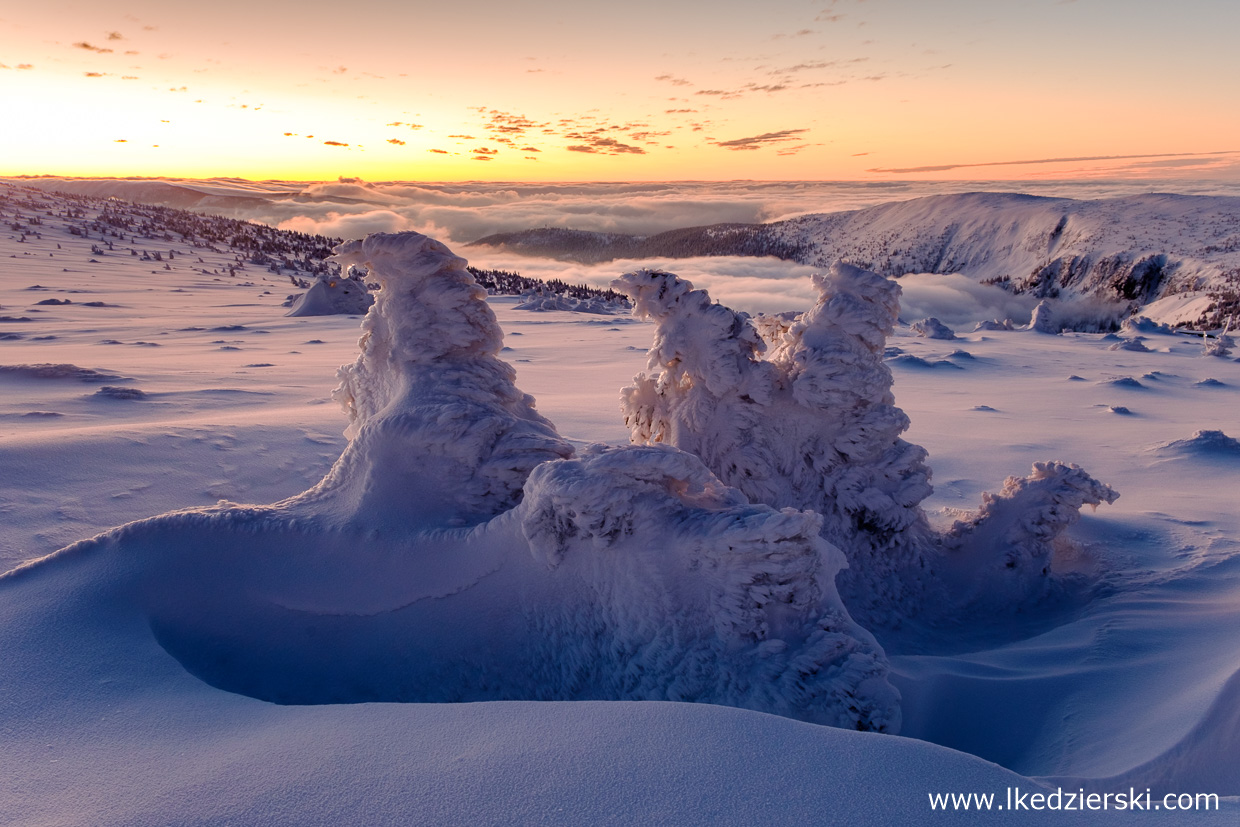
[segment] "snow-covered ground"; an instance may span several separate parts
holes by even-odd
[[[903,700],[901,736],[834,729],[755,711],[703,704],[590,700],[535,701],[536,693],[483,703],[273,704],[227,690],[229,665],[194,662],[185,633],[240,635],[258,647],[221,648],[273,672],[315,651],[340,653],[334,640],[285,640],[253,616],[229,616],[265,592],[307,606],[370,582],[377,617],[405,588],[390,530],[379,526],[367,544],[322,539],[311,526],[283,525],[284,546],[260,544],[260,528],[222,535],[206,517],[147,526],[35,565],[0,580],[0,821],[17,824],[662,823],[928,823],[931,793],[991,793],[1008,808],[986,819],[1042,822],[1046,813],[1010,810],[1007,789],[1120,793],[1218,793],[1222,812],[1141,812],[1155,823],[1235,823],[1240,777],[1240,445],[1199,430],[1240,437],[1240,363],[1204,355],[1198,339],[1165,333],[1131,331],[1143,349],[1101,335],[971,330],[956,323],[956,340],[927,339],[901,324],[887,343],[895,400],[913,422],[903,438],[928,449],[935,491],[922,505],[940,530],[1038,461],[1072,461],[1120,493],[1119,500],[1083,515],[1054,565],[1075,587],[1042,604],[962,611],[954,623],[904,623],[873,629]],[[256,268],[228,277],[232,254],[162,243],[169,269],[44,226],[40,238],[0,231],[0,568],[9,570],[109,527],[180,508],[283,500],[315,486],[345,449],[346,415],[330,400],[337,369],[357,356],[357,316],[286,317],[287,280]],[[628,443],[618,392],[645,366],[655,326],[624,317],[516,310],[516,298],[491,298],[517,385],[580,453],[589,442]],[[434,617],[411,638],[379,635],[359,663],[402,657],[510,620],[498,610]],[[224,569],[176,567],[214,548]],[[322,582],[299,565],[298,554],[337,577]],[[633,590],[608,580],[613,608]],[[221,583],[220,590],[163,591],[201,582]]]

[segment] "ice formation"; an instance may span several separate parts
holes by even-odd
[[[1235,340],[1229,333],[1231,329],[1231,320],[1229,319],[1219,334],[1213,338],[1203,337],[1203,355],[1224,358],[1230,357],[1235,345]]]
[[[1133,337],[1139,334],[1175,334],[1175,329],[1168,324],[1157,322],[1143,315],[1138,314],[1124,319],[1121,323],[1118,331],[1121,336],[1128,337]]]
[[[934,317],[929,317],[912,323],[911,328],[917,335],[926,338],[948,340],[956,339],[954,331]]]
[[[541,311],[565,311],[607,315],[614,315],[628,312],[629,308],[623,304],[596,297],[580,298],[547,291],[534,291],[522,296],[522,302],[515,307],[520,310]]]
[[[1120,341],[1108,346],[1108,351],[1118,351],[1120,350],[1138,352],[1150,352],[1150,348],[1145,345],[1143,341],[1145,336],[1135,336],[1130,338],[1125,338]]]
[[[895,732],[900,724],[899,695],[887,680],[887,659],[873,637],[850,619],[834,584],[844,556],[820,536],[822,517],[810,511],[754,504],[714,476],[697,457],[668,446],[587,449],[577,456],[513,383],[513,369],[498,359],[502,333],[464,262],[440,243],[415,233],[373,235],[336,248],[340,264],[365,267],[382,288],[365,320],[358,361],[341,369],[337,398],[349,413],[349,446],[319,486],[271,507],[222,504],[138,521],[78,544],[12,574],[7,583],[62,565],[77,571],[83,592],[108,596],[110,613],[130,612],[139,635],[151,635],[190,672],[216,687],[280,703],[603,699],[700,701],[740,706],[847,728]]]
[[[1001,321],[996,319],[978,322],[974,327],[973,332],[997,331],[1011,331],[1017,328],[1014,323],[1010,318]]]
[[[291,308],[286,315],[292,317],[331,315],[364,315],[374,301],[364,280],[349,272],[346,266],[340,273],[326,273],[319,276],[304,294],[291,296],[287,304]]]
[[[1191,454],[1209,457],[1240,457],[1240,441],[1227,435],[1222,430],[1197,430],[1191,438],[1173,441],[1159,447],[1160,451],[1178,452],[1184,454]]]
[[[1034,309],[1028,329],[1041,333],[1056,334],[1061,333],[1061,328],[1055,317],[1055,311],[1048,299],[1042,299]]]
[[[1039,463],[1028,478],[1009,478],[999,495],[985,495],[982,507],[945,536],[933,533],[919,504],[932,491],[925,450],[900,438],[910,421],[894,403],[891,372],[884,363],[885,342],[897,319],[900,288],[895,282],[842,262],[814,280],[821,294],[814,307],[801,315],[750,318],[710,301],[709,296],[673,274],[648,269],[626,274],[612,284],[632,297],[635,313],[658,324],[646,371],[621,393],[621,408],[636,444],[668,444],[696,454],[726,483],[739,489],[754,503],[813,510],[823,515],[822,535],[845,552],[850,565],[839,580],[847,606],[865,622],[894,623],[921,610],[922,597],[930,590],[947,590],[937,597],[939,615],[973,599],[978,580],[1012,598],[1037,598],[1043,593],[1050,552],[1069,544],[1062,532],[1077,519],[1081,505],[1112,501],[1118,495],[1074,465]]]

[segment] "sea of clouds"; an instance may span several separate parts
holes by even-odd
[[[1240,181],[1083,180],[1071,181],[704,182],[466,183],[376,182],[352,178],[313,183],[280,181],[253,182],[236,179],[43,179],[13,181],[54,189],[179,206],[308,233],[350,239],[376,232],[416,231],[442,240],[476,266],[516,271],[526,276],[603,286],[624,272],[645,267],[667,269],[710,291],[718,301],[749,312],[775,312],[808,307],[815,295],[808,277],[817,269],[773,258],[723,257],[658,260],[623,260],[591,265],[522,256],[467,244],[490,234],[544,227],[646,235],[673,229],[720,223],[763,223],[809,214],[842,211],[933,195],[979,191],[1023,192],[1038,195],[1086,199],[1116,197],[1159,191],[1209,195],[1240,195]],[[960,276],[919,274],[903,277],[902,316],[907,322],[932,315],[952,326],[992,318],[1028,321],[1033,302]]]

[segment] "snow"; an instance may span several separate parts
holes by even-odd
[[[955,335],[954,331],[935,317],[928,317],[911,324],[911,329],[919,335],[926,338],[948,340],[954,339]]]
[[[797,260],[825,267],[839,258],[893,277],[911,273],[961,273],[979,281],[996,282],[1015,292],[1069,304],[1089,298],[1081,308],[1063,310],[1069,315],[1084,314],[1087,318],[1068,326],[1088,325],[1090,315],[1116,320],[1138,306],[1151,319],[1173,323],[1202,321],[1210,304],[1199,301],[1215,291],[1234,295],[1230,274],[1240,265],[1237,231],[1240,198],[1223,196],[1193,196],[1153,193],[1090,200],[1005,193],[977,192],[930,196],[851,211],[804,216],[771,225],[775,238],[805,250]]]
[[[843,560],[814,533],[815,516],[745,503],[691,455],[659,447],[603,448],[628,441],[615,394],[644,366],[657,326],[563,311],[518,312],[515,298],[476,300],[454,263],[422,275],[394,268],[380,301],[441,302],[433,319],[456,334],[368,323],[359,357],[357,320],[342,316],[285,318],[279,277],[252,271],[215,281],[230,252],[175,257],[168,272],[126,255],[91,256],[89,240],[58,233],[50,216],[40,238],[0,238],[0,304],[18,338],[1,342],[0,453],[0,550],[9,569],[121,523],[140,521],[0,578],[1,819],[7,823],[171,824],[506,823],[926,823],[929,792],[1038,790],[1216,792],[1229,797],[1220,813],[1147,813],[1152,822],[1235,822],[1240,604],[1235,406],[1240,367],[1229,358],[1203,358],[1200,339],[1136,327],[1147,350],[1112,350],[1101,335],[985,329],[942,343],[899,325],[880,285],[856,274],[833,293],[841,311],[868,297],[883,314],[844,335],[828,323],[832,308],[750,321],[754,334],[725,335],[745,318],[685,294],[689,365],[728,407],[778,365],[879,411],[905,412],[909,428],[885,437],[925,448],[935,490],[914,499],[935,534],[1006,509],[1031,520],[988,521],[1040,587],[1011,605],[1002,587],[962,596],[952,618],[897,611],[905,622],[863,628],[840,613],[830,576]],[[819,726],[785,716],[839,722],[838,688],[850,681],[877,702],[899,688],[900,737]],[[495,428],[444,445],[422,418],[437,404],[485,408]],[[936,563],[935,575],[948,584],[1004,583],[1005,557],[985,552],[980,568],[966,547],[957,567]],[[461,487],[427,492],[395,450],[453,457]],[[853,354],[880,382],[830,385],[820,355]],[[810,656],[822,691],[799,698],[783,680]],[[137,388],[142,399],[99,397],[100,387]],[[1002,811],[985,819],[1044,822],[1045,815]],[[460,373],[436,373],[445,348],[458,356]],[[673,340],[663,337],[657,369],[672,369]],[[707,704],[609,698],[677,698],[684,689]],[[451,287],[428,293],[422,282],[437,272]],[[955,369],[919,370],[901,356]],[[337,382],[347,413],[328,403]]]
[[[288,302],[290,309],[286,315],[296,317],[340,314],[347,315],[364,315],[374,301],[363,279],[329,274],[322,274],[315,280],[304,294],[290,296]]]
[[[931,491],[924,450],[899,438],[910,422],[889,393],[893,375],[881,358],[898,313],[900,288],[896,283],[847,264],[837,264],[814,282],[821,292],[818,304],[801,316],[766,321],[758,328],[673,274],[642,270],[622,276],[614,285],[629,292],[638,315],[658,322],[647,373],[623,391],[622,404],[635,444],[671,444],[698,455],[725,482],[740,489],[751,501],[816,511],[824,516],[823,537],[843,549],[850,562],[844,586],[862,600],[894,601],[892,578],[897,570],[915,565],[925,524],[918,505]],[[764,342],[760,329],[772,338]]]

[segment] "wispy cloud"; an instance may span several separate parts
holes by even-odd
[[[867,57],[858,57],[849,59],[837,60],[839,59],[816,61],[809,61],[768,70],[768,74],[775,75],[787,75],[802,72],[844,67],[867,62],[871,59]]]
[[[759,135],[723,141],[711,141],[716,146],[735,151],[750,151],[774,144],[797,140],[796,136],[806,133],[808,129],[791,129],[765,133]]]
[[[911,173],[948,171],[956,169],[1002,166],[1034,165],[1039,164],[1066,163],[1163,158],[1187,158],[1211,155],[1236,154],[1235,150],[1218,152],[1204,153],[1170,153],[1127,155],[1060,157],[1053,158],[933,165],[902,168],[869,168],[866,172],[881,173]]]
[[[625,144],[613,138],[604,137],[590,138],[586,144],[571,145],[565,148],[569,151],[587,153],[616,154],[646,154],[646,150],[641,147]]]
[[[806,29],[802,29],[790,34],[774,34],[771,39],[776,40],[799,38],[817,34],[817,30]]]

